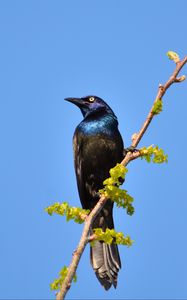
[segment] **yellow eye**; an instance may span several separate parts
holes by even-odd
[[[94,102],[95,100],[95,98],[94,97],[90,97],[89,100],[89,102]]]

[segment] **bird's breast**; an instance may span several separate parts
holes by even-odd
[[[97,135],[111,136],[115,135],[116,130],[118,130],[117,127],[117,120],[110,116],[105,116],[105,117],[98,119],[84,120],[79,124],[78,129],[81,132],[85,135],[88,136],[99,136]]]
[[[77,160],[81,159],[81,164],[85,164],[90,168],[94,166],[99,169],[103,167],[108,168],[108,166],[112,161],[112,165],[115,165],[115,162],[119,162],[122,157],[123,149],[123,142],[121,136],[115,123],[111,124],[107,123],[106,120],[99,120],[101,121],[84,122],[86,121],[81,122],[77,128],[74,137],[74,149],[75,159]]]

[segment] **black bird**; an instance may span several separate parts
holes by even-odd
[[[78,189],[82,207],[86,209],[92,209],[99,199],[98,190],[103,187],[103,181],[109,177],[109,170],[124,158],[123,151],[124,147],[122,138],[118,129],[118,123],[117,118],[112,110],[105,101],[96,96],[87,96],[80,98],[66,98],[65,100],[71,102],[80,108],[84,118],[82,122],[77,127],[75,131],[73,140],[74,150],[74,160]],[[90,250],[91,263],[98,279],[107,291],[112,285],[116,288],[118,272],[121,267],[120,258],[117,245],[113,243],[109,245],[100,241],[95,241]],[[101,228],[104,232],[107,228],[111,229],[114,228],[112,209],[113,211],[113,202],[109,200],[96,218],[91,228]]]

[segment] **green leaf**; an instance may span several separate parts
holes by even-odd
[[[103,182],[104,188],[100,190],[99,191],[99,192],[116,203],[118,207],[122,207],[126,209],[127,210],[127,214],[132,215],[134,212],[134,208],[132,205],[132,203],[134,199],[128,194],[126,190],[120,189],[119,187],[122,183],[128,170],[127,168],[120,164],[117,164],[115,167],[110,170],[110,175],[112,176],[108,178]]]
[[[68,269],[65,265],[60,271],[59,273],[59,277],[53,281],[50,285],[51,290],[59,290],[63,282],[67,275]],[[73,282],[77,282],[77,276],[75,273],[73,280]]]
[[[157,163],[161,164],[160,163],[168,162],[168,155],[165,154],[163,149],[159,149],[158,146],[153,147],[152,145],[148,147],[144,147],[140,149],[141,157],[141,158],[146,160],[149,164],[149,162]]]
[[[66,202],[61,203],[57,202],[52,205],[44,209],[50,215],[54,214],[55,213],[62,216],[66,216],[66,220],[68,221],[70,220],[74,220],[75,222],[80,224],[83,223],[86,217],[89,213],[89,210],[87,210],[77,207],[72,207]]]
[[[129,248],[133,243],[133,242],[129,236],[126,236],[126,238],[122,232],[117,232],[113,229],[111,229],[107,228],[106,231],[102,231],[102,229],[100,228],[96,228],[93,230],[95,235],[95,240],[103,241],[104,242],[108,244],[111,244],[113,242],[117,244],[124,245],[128,246]]]
[[[160,113],[161,111],[162,113],[163,108],[163,104],[162,99],[158,99],[154,104],[152,111],[153,114],[156,115]]]
[[[126,174],[128,171],[128,169],[121,164],[118,163],[116,166],[110,169],[110,175],[112,179],[116,180],[116,183],[118,183],[119,178],[120,178],[124,179]]]
[[[179,55],[177,53],[173,51],[169,51],[167,52],[167,56],[168,56],[170,60],[172,60],[176,63],[180,61]]]
[[[132,206],[132,202],[134,201],[133,197],[130,196],[127,191],[119,188],[119,187],[111,185],[104,185],[106,186],[102,189],[98,191],[109,199],[113,200],[117,205],[117,207],[121,207],[126,209],[128,215],[132,215],[134,212],[134,207]]]

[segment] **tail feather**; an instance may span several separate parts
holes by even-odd
[[[111,263],[114,269],[115,267],[116,271],[117,273],[121,267],[121,262],[120,260],[118,248],[116,244],[111,244],[114,246],[112,247],[108,247],[111,261]],[[117,257],[118,259],[115,258]]]
[[[91,248],[90,254],[91,259],[91,263],[94,270],[98,279],[103,287],[107,290],[113,285],[116,289],[117,284],[117,280],[119,269],[121,268],[121,264],[117,245],[115,243],[109,244],[99,241],[95,241],[93,246]]]

